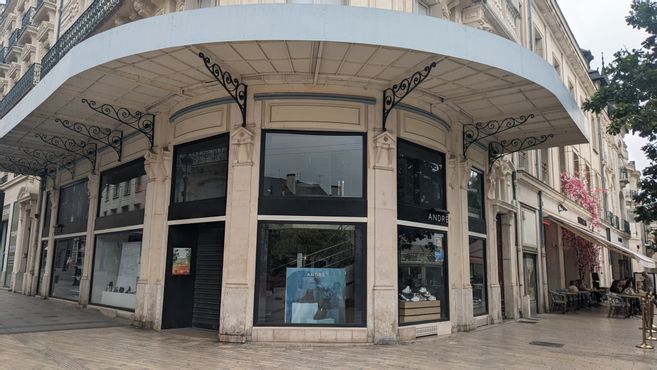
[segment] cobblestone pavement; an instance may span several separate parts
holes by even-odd
[[[511,322],[482,328],[471,332],[422,339],[410,344],[386,346],[344,346],[250,344],[240,345],[217,343],[212,333],[183,330],[159,332],[122,326],[77,330],[51,331],[0,335],[0,369],[200,369],[233,368],[318,368],[325,369],[348,368],[405,368],[431,369],[442,368],[591,368],[642,369],[657,368],[657,350],[639,350],[634,347],[640,343],[639,319],[608,318],[602,310],[564,314],[542,315],[538,323]],[[563,344],[560,348],[531,345],[532,340]],[[8,312],[0,311],[0,323]],[[6,295],[0,291],[0,301],[6,300]],[[69,308],[74,311],[87,311]]]

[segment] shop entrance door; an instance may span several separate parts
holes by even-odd
[[[202,224],[171,226],[169,230],[169,243],[167,257],[167,269],[166,274],[162,329],[191,327],[219,330],[219,321],[223,259],[224,223]]]
[[[526,293],[530,298],[530,302],[531,316],[535,316],[537,313],[537,286],[538,288],[537,279],[536,258],[535,254],[528,253],[524,253],[523,259],[524,259],[525,284],[526,288]]]
[[[504,273],[504,249],[502,235],[502,223],[501,214],[497,214],[496,219],[497,252],[498,278],[500,287],[501,307],[501,311],[503,319],[506,319],[505,298]]]

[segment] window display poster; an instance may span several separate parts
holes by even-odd
[[[191,271],[191,248],[173,248],[172,262],[172,276],[185,276],[190,275]]]
[[[342,268],[286,268],[286,290],[285,307],[286,323],[334,324],[345,322],[345,291],[346,271]]]
[[[138,278],[140,261],[141,242],[126,242],[122,244],[121,257],[117,279],[117,286],[123,287],[125,291],[135,292]]]

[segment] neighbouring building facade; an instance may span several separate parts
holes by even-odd
[[[426,335],[445,334],[545,312],[549,307],[548,292],[582,276],[591,284],[591,271],[578,271],[576,249],[563,240],[564,229],[600,246],[597,271],[602,286],[646,268],[655,268],[655,260],[645,256],[645,231],[632,220],[631,191],[638,191],[639,172],[629,163],[622,137],[606,135],[607,116],[584,113],[579,107],[605,79],[589,68],[557,5],[553,0],[431,1],[326,1],[248,4],[240,1],[16,0],[4,5],[0,23],[2,99],[0,103],[0,166],[31,184],[12,198],[18,201],[20,256],[3,263],[3,284],[16,292],[68,300],[130,318],[138,326],[156,329],[195,327],[217,330],[221,341],[394,343]],[[561,188],[566,175],[584,182],[591,193],[599,194],[600,220]]]

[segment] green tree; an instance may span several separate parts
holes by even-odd
[[[584,109],[598,113],[608,109],[611,122],[608,131],[611,135],[626,132],[633,132],[650,141],[642,149],[650,161],[650,166],[644,169],[641,181],[641,190],[635,199],[638,205],[635,218],[639,221],[649,222],[657,220],[657,41],[657,2],[653,0],[633,0],[630,13],[625,19],[632,28],[645,30],[650,35],[643,41],[641,49],[621,50],[614,54],[614,60],[603,72],[609,79],[609,83],[601,87],[593,97],[584,103]]]

